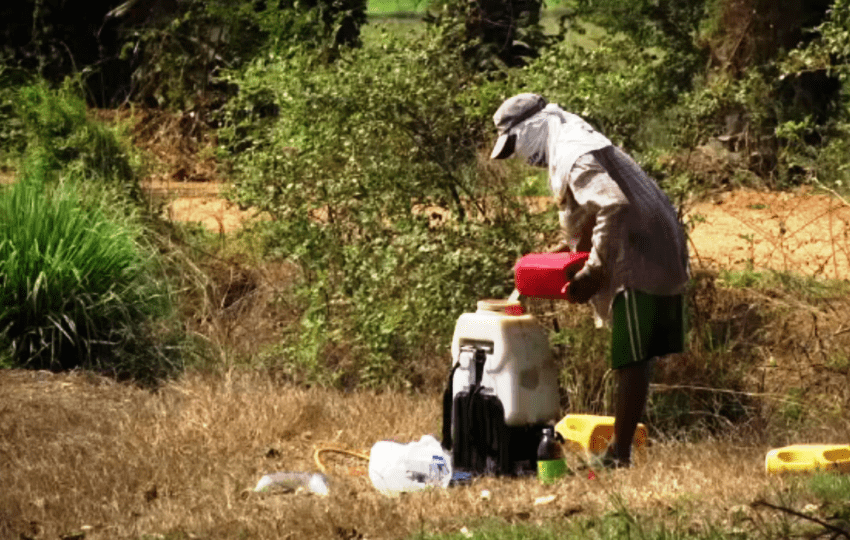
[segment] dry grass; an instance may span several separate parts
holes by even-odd
[[[484,478],[470,485],[388,499],[374,491],[367,477],[348,474],[353,471],[327,460],[332,478],[331,494],[327,499],[300,493],[259,495],[250,491],[262,474],[278,470],[314,470],[313,449],[328,445],[366,452],[379,439],[409,441],[440,430],[440,404],[437,396],[342,392],[281,386],[259,373],[231,372],[217,378],[189,375],[153,393],[83,374],[54,375],[42,372],[0,371],[0,479],[0,538],[55,539],[82,532],[85,539],[171,538],[399,538],[421,531],[457,531],[464,525],[474,529],[480,517],[498,517],[509,523],[541,523],[598,514],[612,507],[612,497],[619,495],[631,510],[658,517],[686,514],[689,521],[725,524],[748,503],[782,489],[782,479],[770,479],[763,472],[764,447],[751,443],[707,442],[693,445],[681,443],[652,446],[635,469],[604,474],[592,481],[582,476],[571,477],[554,486],[543,486],[531,479]],[[553,502],[535,506],[536,498],[555,494]],[[493,493],[489,501],[479,496],[484,488]]]

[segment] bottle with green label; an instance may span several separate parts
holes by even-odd
[[[546,426],[543,431],[543,435],[538,447],[537,454],[537,463],[538,479],[543,483],[552,483],[567,474],[567,467],[564,457],[562,446],[557,440],[552,426]]]

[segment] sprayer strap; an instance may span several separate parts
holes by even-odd
[[[442,447],[447,450],[452,450],[452,421],[453,397],[453,380],[455,372],[459,366],[459,362],[455,362],[449,374],[447,383],[443,398],[443,417],[442,440]]]

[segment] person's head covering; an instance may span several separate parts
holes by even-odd
[[[491,159],[503,159],[511,157],[517,149],[517,127],[525,122],[544,109],[548,103],[542,96],[531,93],[523,93],[512,97],[503,102],[494,115],[493,119],[499,134],[498,138],[491,154]],[[526,155],[525,158],[531,158],[531,155]]]

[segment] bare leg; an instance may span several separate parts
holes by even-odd
[[[646,406],[654,359],[627,366],[617,371],[617,387],[615,405],[615,417],[614,434],[615,442],[607,451],[608,456],[617,460],[624,465],[629,465],[631,461],[631,450],[632,442],[636,428]]]

